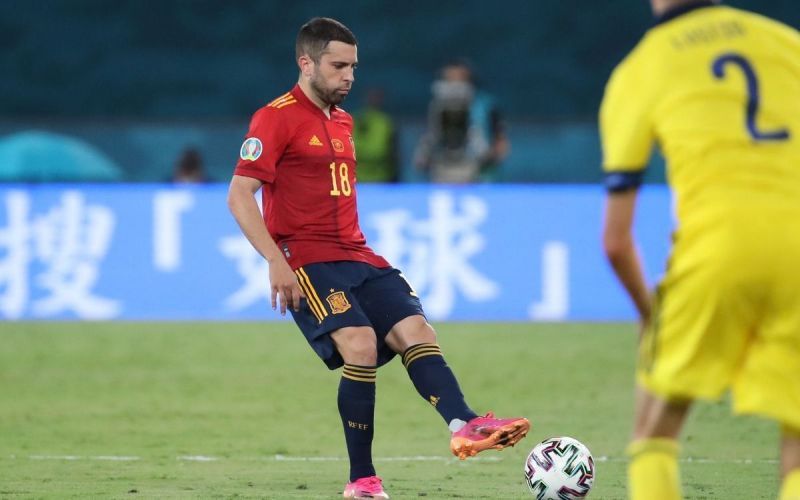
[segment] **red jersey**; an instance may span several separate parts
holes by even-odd
[[[254,114],[234,174],[259,179],[265,183],[262,189],[264,218],[267,229],[293,269],[310,263],[338,261],[360,261],[379,267],[388,267],[389,263],[370,249],[358,223],[356,192],[356,157],[352,135],[353,121],[350,115],[336,106],[331,106],[330,118],[304,94],[298,84],[291,91],[277,98]]]

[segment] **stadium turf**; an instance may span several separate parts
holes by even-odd
[[[348,475],[336,403],[339,373],[327,371],[291,323],[26,323],[0,322],[0,498],[338,498]],[[530,498],[521,475],[526,452],[540,439],[565,434],[583,441],[596,456],[597,476],[591,498],[616,499],[625,497],[625,444],[630,426],[635,330],[630,324],[437,324],[443,351],[476,412],[493,411],[502,416],[527,415],[534,425],[529,437],[514,449],[485,453],[462,463],[449,455],[447,429],[436,412],[416,394],[398,360],[378,371],[375,456],[378,471],[391,498]],[[771,499],[777,497],[777,428],[766,420],[730,417],[727,401],[696,406],[684,435],[681,461],[686,499]]]

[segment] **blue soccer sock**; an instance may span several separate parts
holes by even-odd
[[[373,366],[362,366],[345,364],[343,370],[338,393],[338,406],[343,425],[350,464],[350,482],[360,478],[376,475],[372,461],[371,448],[374,432],[374,417],[376,386],[375,385],[377,368]]]
[[[443,358],[440,348],[437,344],[423,343],[409,347],[402,355],[402,360],[415,387],[420,395],[436,409],[448,425],[455,419],[462,420],[466,422],[478,415],[469,408],[453,373]]]

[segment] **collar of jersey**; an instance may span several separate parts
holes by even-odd
[[[298,102],[310,109],[326,120],[330,118],[307,96],[305,94],[297,83],[293,88],[290,93],[296,98]],[[337,109],[336,105],[331,105],[330,109],[331,117]]]
[[[656,17],[655,24],[657,26],[665,23],[687,13],[700,8],[710,7],[716,5],[712,0],[699,0],[669,9],[659,16]]]

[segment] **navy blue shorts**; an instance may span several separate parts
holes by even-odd
[[[291,309],[292,316],[313,349],[331,370],[341,367],[344,363],[329,334],[343,327],[362,326],[372,327],[377,337],[377,365],[381,366],[391,360],[396,354],[385,344],[385,338],[393,326],[406,317],[424,314],[420,301],[409,284],[395,267],[377,268],[366,263],[349,261],[338,261],[309,264],[294,271],[307,299],[302,300],[299,312]]]

